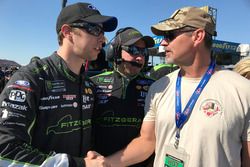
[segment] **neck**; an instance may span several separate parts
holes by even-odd
[[[184,67],[181,67],[181,73],[183,77],[194,78],[201,78],[204,74],[206,71],[208,67],[208,66],[204,67],[196,68],[186,67],[188,68]]]
[[[65,49],[61,47],[61,48],[58,49],[57,53],[66,63],[69,69],[74,73],[78,75],[80,74],[80,71],[82,66],[84,62],[84,60],[80,58],[72,52],[69,51],[71,50]]]
[[[206,72],[210,64],[211,60],[210,58],[208,61],[204,61],[204,59],[202,63],[196,63],[195,65],[195,63],[190,66],[181,66],[181,72],[182,76],[190,78],[201,78]]]
[[[183,64],[178,65],[180,66],[182,76],[192,78],[200,78],[204,75],[208,68],[211,62],[211,51],[207,49],[202,48],[198,48],[196,52],[194,53],[193,57],[190,58],[188,62],[189,63]]]

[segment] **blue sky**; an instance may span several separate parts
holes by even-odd
[[[178,8],[186,6],[195,6],[199,7],[206,6],[210,6],[217,9],[217,40],[220,40],[239,43],[245,43],[250,44],[250,0],[91,0],[87,1],[79,0],[67,0],[67,5],[77,2],[89,2],[99,9],[102,14],[107,15],[112,15],[118,18],[118,29],[128,26],[132,26],[136,28],[145,35],[153,36],[150,26],[168,17]],[[47,57],[58,48],[56,31],[55,30],[56,19],[61,9],[61,0],[0,0],[0,30],[1,34],[0,41],[0,59],[6,59],[13,60],[22,65],[27,64],[32,56]],[[114,36],[115,32],[113,32],[104,34],[110,39]]]

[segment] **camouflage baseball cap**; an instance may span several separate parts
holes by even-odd
[[[170,18],[167,19],[158,23],[158,24],[151,26],[151,31],[156,35],[164,35],[166,32],[182,28],[188,26],[194,27],[197,28],[201,28],[205,30],[208,33],[213,36],[216,36],[215,26],[215,22],[212,16],[205,11],[199,8],[195,7],[185,7],[175,11]]]

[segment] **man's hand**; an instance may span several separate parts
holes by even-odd
[[[103,156],[97,152],[95,151],[88,151],[87,156],[86,158],[90,159],[94,159],[98,158],[102,159],[103,158],[104,160],[104,156]]]
[[[111,165],[106,162],[105,161],[104,155],[103,157],[101,154],[100,154],[94,151],[90,151],[87,153],[87,157],[85,158],[84,158],[86,165],[86,167],[111,167]]]

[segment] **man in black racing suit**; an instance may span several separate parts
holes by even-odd
[[[117,25],[117,19],[113,17],[101,15],[97,9],[90,4],[84,3],[77,3],[63,8],[57,20],[57,29],[60,48],[54,54],[49,57],[40,60],[36,59],[28,65],[21,68],[13,75],[0,96],[0,166],[39,166],[48,167],[52,166],[69,167],[73,167],[94,166],[102,163],[102,161],[92,160],[84,158],[87,152],[91,147],[92,119],[91,121],[94,105],[94,92],[93,85],[89,79],[85,77],[83,64],[85,60],[95,60],[98,54],[102,48],[102,44],[105,40],[103,31],[113,31]]]
[[[137,30],[131,27],[129,27],[118,30],[114,39],[107,48],[107,56],[110,61],[114,61],[114,65],[115,67],[113,71],[107,72],[91,77],[91,79],[94,83],[96,87],[97,98],[96,102],[98,103],[94,112],[94,125],[95,135],[94,150],[105,156],[109,155],[123,148],[133,139],[139,135],[141,124],[144,117],[144,103],[149,87],[154,81],[142,73],[141,71],[145,63],[148,56],[148,48],[154,46],[154,42],[152,38],[148,36],[144,36]],[[150,164],[153,161],[148,160],[148,161],[135,165],[139,167],[144,167]]]

